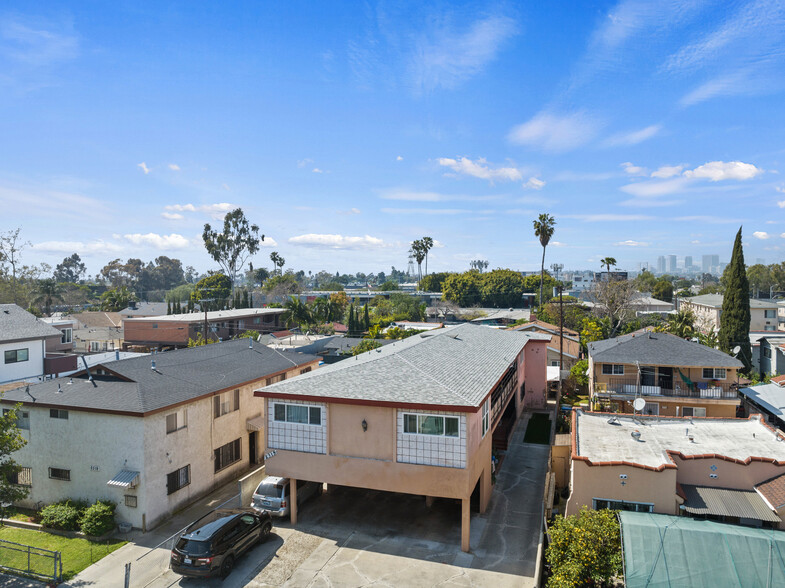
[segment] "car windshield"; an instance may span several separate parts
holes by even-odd
[[[273,483],[265,481],[262,481],[256,489],[255,494],[268,497],[281,498],[284,484],[280,483]]]
[[[210,545],[208,541],[203,541],[191,540],[184,538],[180,538],[176,546],[176,549],[184,553],[188,556],[193,556],[195,557],[207,555],[209,552]]]

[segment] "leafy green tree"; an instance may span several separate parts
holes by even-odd
[[[498,308],[520,307],[522,302],[522,296],[524,292],[524,280],[519,272],[507,269],[497,269],[482,275],[482,281],[480,289],[483,305]]]
[[[134,293],[130,292],[126,286],[119,286],[121,287],[112,288],[104,292],[101,296],[101,311],[118,312],[129,306],[130,302],[138,301],[138,299]]]
[[[546,559],[551,566],[552,574],[547,583],[547,588],[574,588],[579,586],[604,585],[622,574],[622,562],[620,525],[616,513],[607,509],[599,510],[589,510],[584,506],[578,514],[565,517],[557,517],[550,529],[551,541],[546,551]]]
[[[689,309],[683,308],[676,313],[668,316],[666,324],[666,328],[667,332],[684,339],[695,337],[695,329],[694,325],[696,318],[693,312]]]
[[[377,289],[380,291],[394,291],[399,289],[399,283],[392,280],[385,280]]]
[[[198,333],[197,338],[195,339],[189,338],[187,346],[188,348],[202,346],[209,344],[217,343],[217,339],[211,339],[209,338],[206,340],[203,338],[202,333]]]
[[[382,343],[377,340],[371,339],[363,339],[362,341],[351,349],[351,355],[355,356],[365,352],[373,350],[381,347]]]
[[[587,350],[588,343],[601,340],[608,338],[608,333],[609,327],[607,319],[605,320],[593,317],[583,319],[582,324],[582,328],[580,331],[580,343],[584,350]]]
[[[43,307],[45,315],[49,316],[53,302],[63,302],[64,286],[56,281],[54,278],[47,278],[39,281],[37,286],[33,293],[32,305],[33,304]]]
[[[364,306],[364,315],[363,319],[364,329],[367,332],[370,327],[371,323],[370,322],[369,305],[367,304],[365,305]]]
[[[477,306],[481,303],[481,296],[482,278],[480,273],[476,270],[472,270],[459,274],[451,274],[444,281],[442,290],[443,296],[446,300],[453,302],[462,307]]]
[[[637,290],[640,292],[647,292],[652,293],[657,283],[657,279],[651,271],[644,270],[633,281]]]
[[[740,350],[737,356],[744,364],[745,371],[749,373],[752,369],[751,350],[749,335],[751,318],[750,313],[749,284],[745,267],[742,243],[742,229],[740,228],[736,236],[728,273],[723,301],[720,325],[718,336],[720,350],[730,354],[734,348],[738,346]]]
[[[17,405],[0,416],[0,502],[14,502],[24,499],[28,494],[28,488],[17,484],[18,476],[22,469],[12,458],[13,453],[25,446],[27,442],[18,428],[18,419],[21,404]]]
[[[536,237],[538,237],[541,245],[543,249],[541,267],[539,297],[539,304],[543,303],[543,293],[544,267],[546,248],[554,234],[556,221],[553,216],[546,214],[540,214],[537,220],[533,221],[534,232]]]
[[[286,325],[290,325],[294,324],[303,328],[312,323],[313,323],[313,317],[307,304],[303,302],[296,296],[291,296],[284,305],[285,311],[282,315],[282,319]]]
[[[257,284],[261,286],[270,276],[270,272],[265,268],[257,268],[252,273],[252,281],[254,285]]]
[[[15,304],[18,304],[18,277],[17,273],[20,262],[20,256],[22,252],[30,243],[22,240],[20,236],[21,228],[1,233],[0,234],[0,274],[6,273],[6,264],[11,265],[11,287],[12,299]]]
[[[431,274],[424,276],[420,283],[420,289],[429,292],[441,292],[443,287],[444,280],[451,274],[448,272],[439,272],[437,273]]]
[[[74,252],[71,256],[67,257],[59,264],[55,268],[53,276],[56,281],[60,283],[67,282],[74,283],[78,282],[86,274],[86,265],[82,262],[80,256]]]
[[[263,288],[264,291],[274,296],[289,296],[293,294],[297,294],[301,292],[301,286],[293,274],[287,272],[282,275],[275,275],[265,281]]]
[[[673,286],[671,282],[667,280],[661,279],[656,282],[656,283],[654,288],[652,292],[652,296],[657,299],[667,302],[672,302],[673,298]]]
[[[217,273],[201,279],[196,285],[189,298],[195,303],[200,303],[202,310],[206,308],[211,309],[219,309],[225,306],[231,295],[232,283],[228,276],[221,273]]]
[[[209,223],[205,224],[202,236],[206,250],[213,260],[219,264],[230,281],[232,290],[237,272],[241,270],[248,256],[255,254],[259,249],[259,243],[264,240],[264,235],[259,236],[259,227],[248,222],[241,208],[237,208],[224,216],[223,230],[219,232],[212,229]]]
[[[578,385],[584,387],[588,386],[589,381],[588,372],[588,359],[582,359],[577,361],[570,370],[570,375]]]
[[[538,294],[537,295],[536,306],[541,306],[553,298],[553,288],[559,285],[558,281],[550,275],[550,274],[546,269],[544,276],[530,275],[524,277],[524,292],[535,293],[538,293],[541,280],[542,278],[543,290],[543,299],[541,302]]]

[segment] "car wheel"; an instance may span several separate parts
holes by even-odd
[[[272,523],[268,521],[268,522],[264,523],[262,527],[259,539],[260,543],[266,542],[272,530]]]
[[[228,554],[223,561],[221,566],[220,571],[221,578],[226,578],[231,573],[234,563],[234,556]]]

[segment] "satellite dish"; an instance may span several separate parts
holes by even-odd
[[[636,398],[633,403],[633,406],[636,411],[642,411],[644,408],[646,403],[645,399],[641,398]]]
[[[741,347],[739,346],[735,346],[737,347],[734,347],[732,351],[733,351],[734,355],[736,355],[741,351]]]

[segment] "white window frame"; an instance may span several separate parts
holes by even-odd
[[[61,344],[65,344],[72,343],[73,338],[72,333],[73,329],[69,327],[70,328],[65,328],[61,329]]]
[[[706,417],[706,407],[692,407],[686,406],[681,408],[682,416],[699,417]],[[692,415],[684,415],[684,411],[688,409],[692,411]],[[697,413],[703,413],[701,414],[695,414]]]
[[[185,407],[181,408],[181,409],[167,415],[165,421],[166,433],[170,434],[178,431],[187,428],[187,411]]]
[[[703,379],[712,380],[725,380],[727,376],[727,372],[726,368],[703,368],[702,373]],[[708,371],[711,371],[711,375],[706,375]]]
[[[322,407],[317,405],[309,405],[293,403],[273,402],[273,418],[275,422],[313,426],[323,426],[322,412]],[[308,423],[295,420],[290,420],[290,408],[302,408],[306,409],[308,417]],[[284,414],[284,418],[279,418],[280,415],[277,409],[279,406],[283,408]],[[316,416],[318,413],[318,423]]]
[[[403,435],[416,435],[430,438],[435,437],[443,437],[455,439],[460,438],[460,417],[456,416],[421,413],[403,413]],[[442,427],[442,433],[422,433],[422,423],[428,418],[435,418],[443,420]],[[457,421],[457,434],[453,435],[447,435],[446,419],[452,419]],[[416,417],[416,432],[411,432],[406,430],[407,426],[407,417]]]
[[[50,419],[69,420],[69,411],[64,409],[60,409],[50,408]]]
[[[778,317],[777,316],[777,310],[775,309],[772,310],[768,309],[764,309],[764,318],[769,319]]]
[[[489,429],[490,423],[490,397],[482,404],[482,437],[484,437]],[[460,422],[459,425],[460,428]]]
[[[98,352],[101,350],[100,345],[101,347],[101,342],[99,341],[89,341],[89,348],[90,352]]]
[[[624,375],[625,372],[623,364],[602,364],[602,375]],[[606,372],[606,367],[610,369]]]

